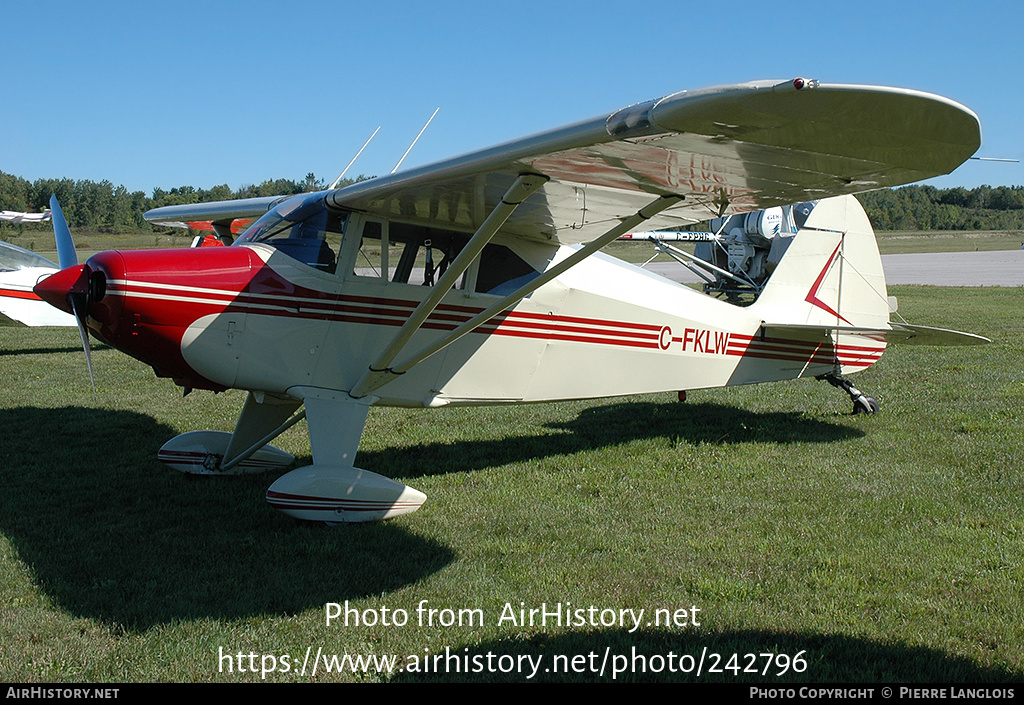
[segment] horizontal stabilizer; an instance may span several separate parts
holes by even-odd
[[[933,345],[938,346],[973,345],[991,343],[990,339],[975,334],[945,329],[901,323],[891,323],[888,329],[847,326],[826,326],[810,324],[774,324],[766,322],[761,325],[766,334],[777,335],[789,332],[806,334],[810,331],[821,331],[822,335],[833,333],[883,337],[887,344]]]
[[[920,345],[940,345],[944,346],[959,345],[975,345],[993,342],[985,337],[969,333],[945,329],[899,323],[892,323],[893,331],[887,335],[887,342]]]

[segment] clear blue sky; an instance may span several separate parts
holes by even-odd
[[[967,105],[981,117],[983,133],[982,156],[1024,159],[1024,100],[1020,75],[1024,4],[1017,0],[844,2],[648,1],[388,2],[273,2],[31,2],[0,0],[3,37],[0,47],[4,102],[0,115],[0,170],[31,180],[44,177],[103,180],[150,193],[154,187],[240,185],[276,178],[302,179],[309,172],[332,181],[378,125],[382,128],[348,175],[389,173],[435,108],[441,110],[402,167],[415,166],[580,120],[676,91],[758,79],[804,76],[825,82],[890,85],[938,93]],[[969,162],[952,175],[931,181],[939,187],[1024,184],[1024,164]]]

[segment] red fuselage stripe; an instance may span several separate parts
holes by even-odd
[[[142,282],[110,282],[108,293],[192,305],[194,317],[225,312],[235,312],[291,318],[304,318],[373,325],[401,326],[418,303],[414,301],[342,295],[319,298],[286,294],[277,296],[210,290],[175,291],[169,287]],[[500,314],[477,329],[480,333],[529,338],[590,342],[657,349],[661,326],[657,325],[568,316],[553,316],[512,311]],[[429,329],[451,331],[484,309],[443,305],[432,313],[423,327]]]
[[[335,294],[307,289],[261,293],[208,288],[184,288],[164,283],[137,281],[110,281],[107,293],[186,305],[192,321],[204,315],[233,312],[288,318],[300,318],[369,325],[397,327],[403,325],[419,301]],[[658,350],[663,327],[656,324],[628,322],[573,316],[560,316],[507,310],[475,329],[476,333],[522,338],[600,344]],[[836,346],[824,341],[811,341],[730,333],[724,354],[752,358],[832,365],[836,360],[848,366],[869,366],[880,358],[885,346],[844,345]],[[451,331],[481,312],[482,308],[440,304],[423,325],[425,329]]]
[[[0,288],[0,296],[10,298],[38,301],[42,301],[42,299],[32,291],[26,291],[14,289]]]

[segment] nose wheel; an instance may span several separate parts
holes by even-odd
[[[853,403],[853,414],[872,414],[880,410],[880,405],[876,399],[865,395],[848,380],[839,375],[831,373],[815,377],[820,381],[826,381],[833,386],[839,388],[848,393]]]

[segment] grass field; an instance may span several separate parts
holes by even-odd
[[[358,464],[424,490],[429,501],[418,513],[385,523],[336,527],[301,524],[270,509],[263,499],[270,476],[186,479],[156,462],[158,446],[177,433],[202,428],[230,430],[244,397],[236,392],[187,396],[128,357],[100,345],[94,351],[97,391],[92,394],[75,330],[0,327],[0,448],[2,452],[0,511],[0,681],[525,681],[539,658],[534,680],[590,681],[615,679],[750,682],[1004,682],[1024,679],[1024,519],[1021,514],[1024,400],[1019,289],[892,288],[910,322],[959,328],[990,336],[994,344],[967,348],[896,347],[854,381],[883,404],[881,414],[853,417],[846,395],[814,380],[692,393],[684,404],[669,395],[533,406],[423,411],[374,409],[364,435]],[[381,673],[374,666],[337,673],[296,673],[308,650],[337,655],[396,655],[399,665],[431,668]],[[595,607],[575,626],[520,624],[518,609]],[[646,610],[639,628],[598,623],[620,609]],[[304,423],[277,443],[309,462]],[[325,621],[326,605],[347,602],[361,624]],[[433,657],[451,655],[463,671],[439,675]],[[668,626],[647,624],[659,608],[677,620]]]
[[[1017,231],[995,231],[973,232],[947,231],[885,231],[876,234],[881,254],[896,254],[926,252],[945,252],[1015,250],[1024,246],[1024,233]]]

